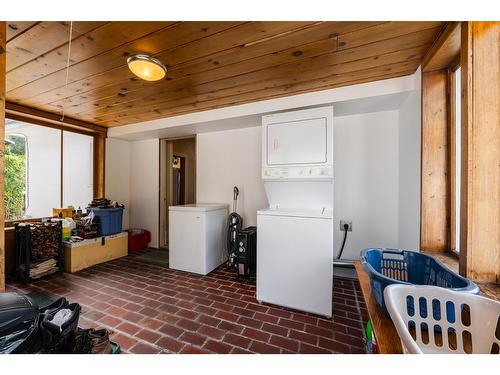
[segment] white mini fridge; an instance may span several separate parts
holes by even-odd
[[[226,260],[226,255],[224,249],[225,225],[228,215],[228,210],[229,206],[226,204],[219,204],[202,203],[198,204],[193,204],[174,206],[169,206],[169,267],[173,269],[205,275],[212,271],[220,265]]]

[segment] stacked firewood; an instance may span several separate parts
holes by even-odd
[[[62,233],[60,224],[56,223],[52,223],[31,224],[31,257],[32,261],[39,261],[54,257],[58,257],[59,255],[60,242]]]
[[[30,278],[35,279],[54,273],[58,271],[58,267],[56,259],[50,257],[50,259],[40,262],[30,266],[29,274]],[[24,272],[25,268],[24,264],[20,265],[20,269]]]
[[[82,219],[75,219],[76,227],[73,231],[73,234],[84,239],[89,239],[93,238],[98,237],[98,225],[94,223],[88,223],[86,220]]]

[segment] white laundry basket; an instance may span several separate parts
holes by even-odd
[[[500,346],[500,303],[481,296],[457,292],[448,289],[432,286],[404,285],[390,285],[385,289],[384,294],[385,303],[400,338],[405,352],[413,354],[448,353],[498,354]]]

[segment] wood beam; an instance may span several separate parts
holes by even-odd
[[[426,72],[444,69],[456,64],[459,61],[461,41],[460,22],[449,22],[441,34],[428,51],[422,62],[422,71]]]
[[[449,246],[449,206],[448,147],[448,72],[442,71],[422,73],[422,159],[421,172],[422,176],[421,183],[421,236],[420,245],[422,251],[446,251]]]
[[[4,226],[5,222],[4,201],[4,149],[5,127],[5,115],[6,75],[6,21],[0,21],[0,172],[0,190],[1,194],[0,205],[0,292],[5,291],[5,239]]]
[[[6,117],[21,121],[26,121],[45,126],[91,135],[99,135],[106,136],[107,128],[95,124],[66,117],[61,122],[61,115],[36,109],[10,102],[6,102]]]
[[[461,57],[462,77],[462,113],[461,134],[462,140],[461,149],[462,153],[461,164],[461,195],[460,274],[481,282],[500,283],[500,62],[500,22],[463,22],[461,31],[462,41]]]
[[[94,198],[101,198],[105,197],[105,157],[106,141],[106,137],[102,135],[95,135],[93,144],[94,150],[93,160],[94,162],[94,171],[93,182]]]

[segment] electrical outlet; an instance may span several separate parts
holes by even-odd
[[[347,232],[348,231],[352,231],[352,221],[348,220],[340,220],[340,231],[344,231],[344,225],[347,224],[348,226]]]

